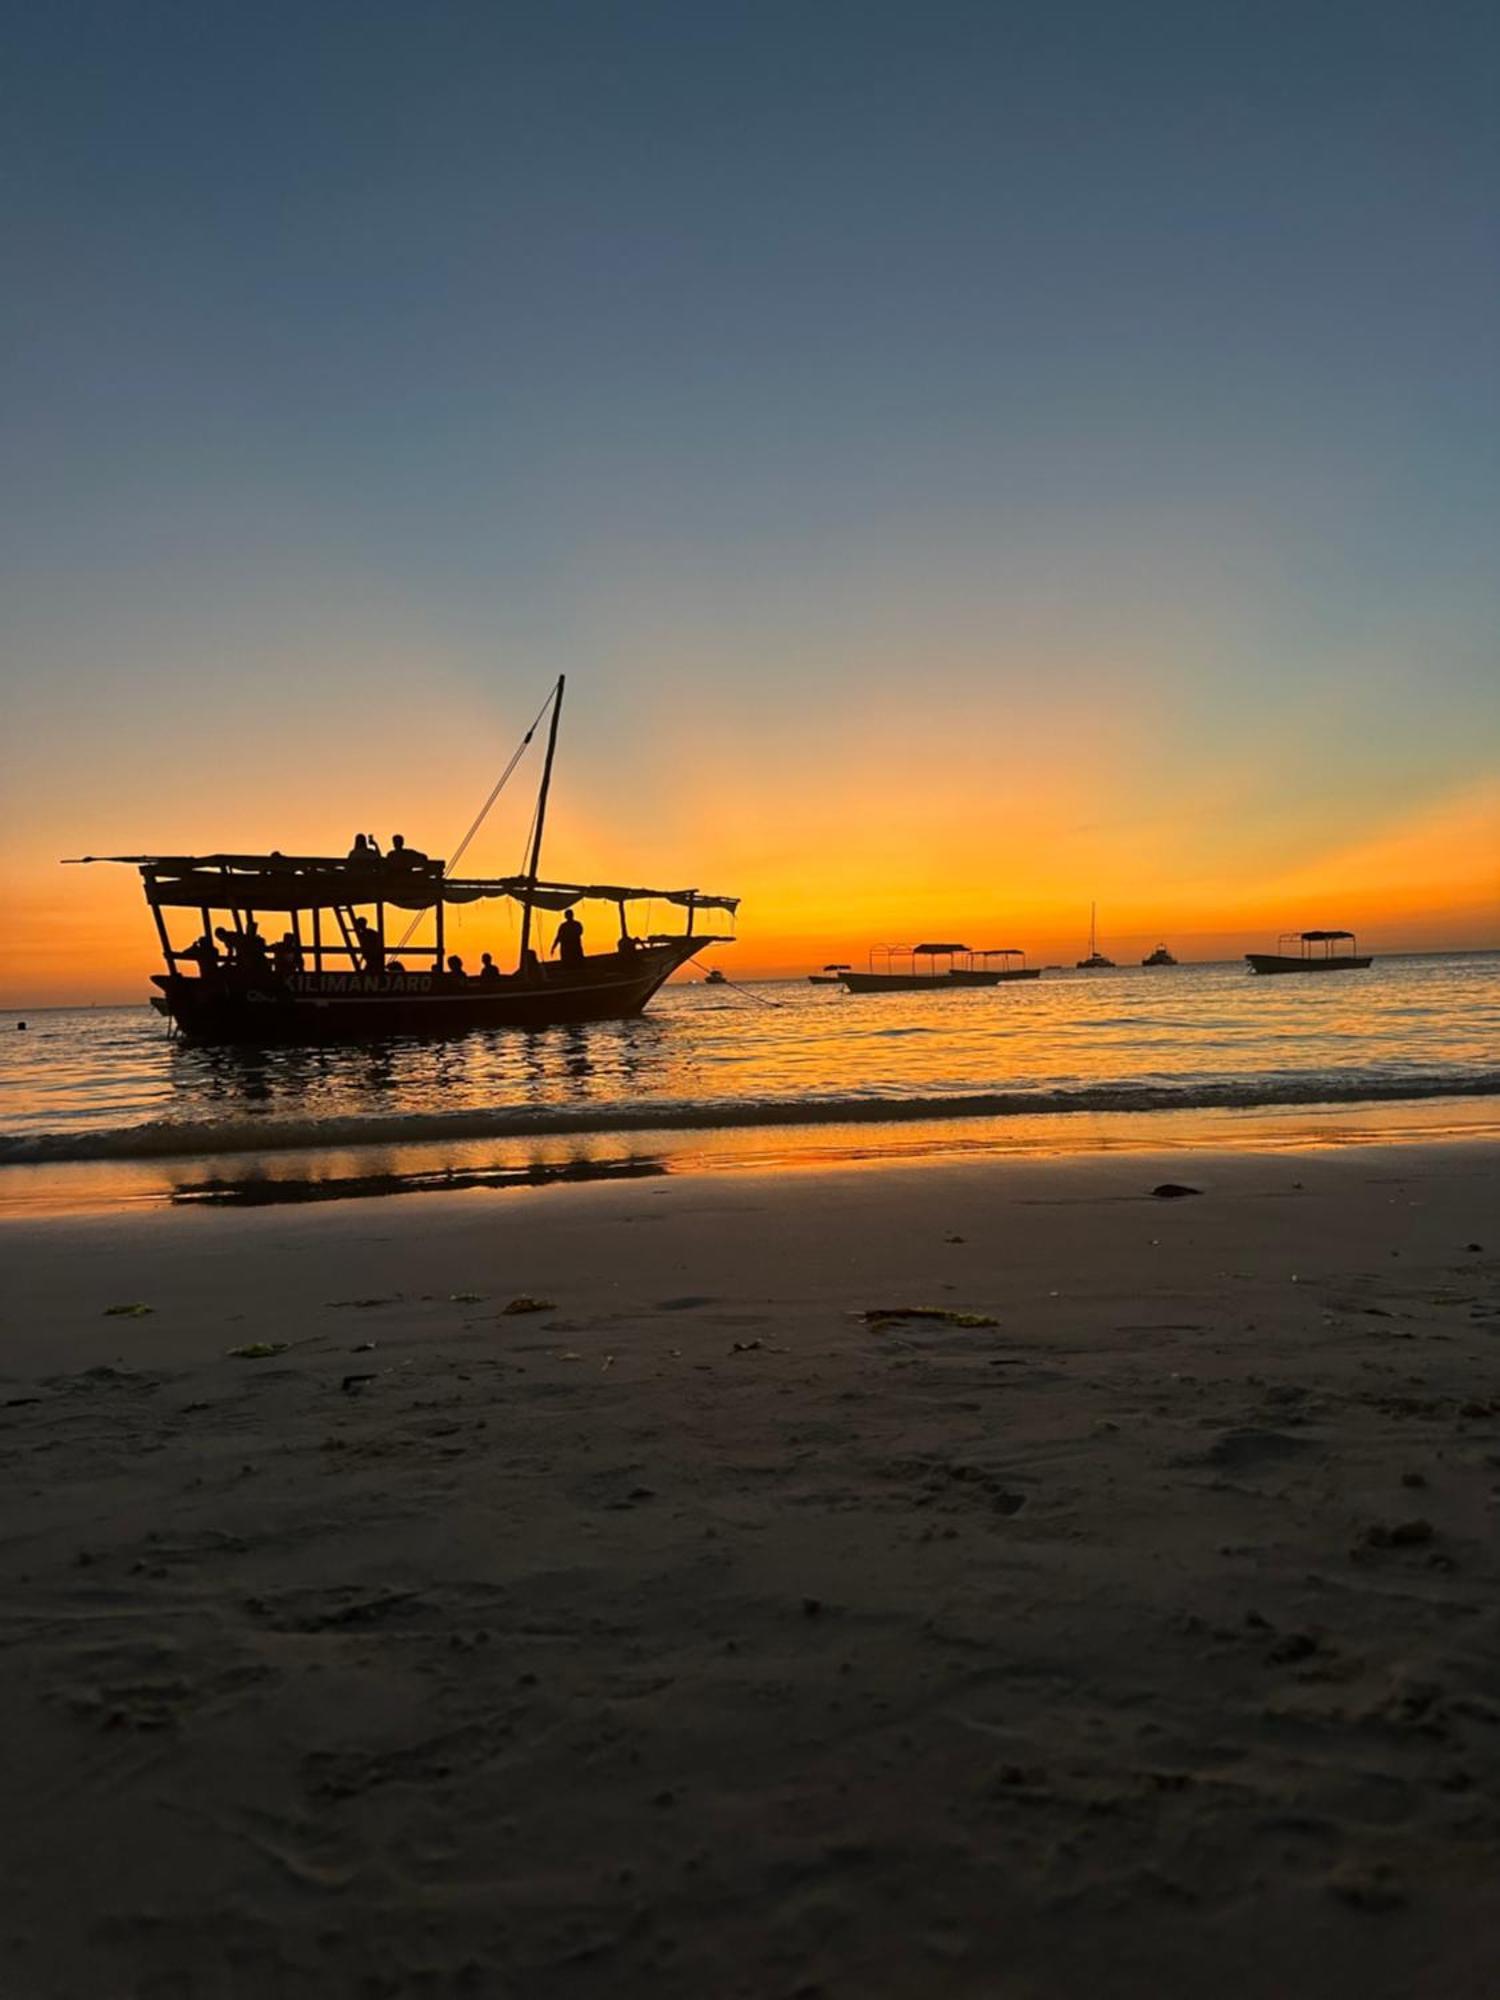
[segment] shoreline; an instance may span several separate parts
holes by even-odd
[[[1410,1099],[1142,1112],[1074,1112],[1028,1116],[838,1121],[559,1132],[538,1137],[427,1139],[420,1142],[153,1154],[138,1158],[19,1162],[0,1164],[0,1226],[56,1213],[92,1213],[166,1206],[251,1206],[364,1199],[406,1193],[433,1196],[483,1188],[523,1190],[638,1177],[859,1171],[970,1160],[1059,1159],[1204,1151],[1219,1154],[1500,1144],[1500,1096],[1445,1095]]]
[[[1500,1147],[1470,1144],[949,1159],[585,1183],[559,1201],[521,1194],[180,1214],[163,1207],[12,1222],[1,1343],[6,1623],[0,1675],[17,1751],[1,1829],[11,1990],[36,1997],[105,1990],[634,1995],[1024,1995],[1325,1992],[1490,1994],[1500,1974],[1495,1492],[1500,1470]]]

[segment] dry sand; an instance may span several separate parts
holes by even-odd
[[[1500,1155],[1480,1147],[1248,1157],[1130,1156],[783,1177],[748,1175],[231,1214],[170,1213],[26,1222],[3,1232],[4,1776],[0,1993],[32,1996],[617,1996],[1490,1995],[1500,1989],[1500,1558]],[[860,1315],[915,1304],[996,1319],[996,1326]],[[539,1313],[501,1313],[518,1293],[557,1302]],[[1204,1192],[1154,1201],[1165,1177]]]

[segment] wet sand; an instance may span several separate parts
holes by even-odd
[[[0,1988],[7,1996],[666,1996],[1490,1994],[1500,1989],[1500,1508],[1500,1151],[1436,1146],[1267,1156],[1134,1156],[655,1180],[262,1210],[33,1219],[0,1229],[5,1717]],[[1165,1179],[1202,1192],[1153,1199]]]

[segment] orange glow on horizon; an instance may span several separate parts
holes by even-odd
[[[1280,930],[1325,924],[1351,928],[1375,952],[1500,946],[1500,782],[1473,786],[1445,799],[1266,865],[1249,830],[1237,838],[1210,797],[1222,774],[1197,798],[1181,797],[1170,820],[1111,819],[1100,762],[1075,762],[1063,778],[1018,775],[989,783],[984,757],[950,758],[942,781],[890,784],[884,752],[851,758],[836,778],[808,769],[779,773],[774,807],[764,791],[725,787],[713,766],[672,789],[629,838],[612,830],[616,803],[605,785],[589,807],[560,790],[549,834],[545,872],[695,886],[743,895],[739,942],[716,959],[735,977],[801,975],[832,959],[863,963],[869,944],[943,932],[982,946],[1021,946],[1035,963],[1072,963],[1085,949],[1090,895],[1098,897],[1100,946],[1126,965],[1164,938],[1182,960],[1232,957],[1268,944]],[[143,999],[157,961],[155,933],[131,868],[61,868],[31,842],[8,886],[5,1006]],[[500,903],[454,912],[454,948],[475,959],[483,948],[514,956],[515,907]],[[327,828],[363,825],[370,814],[329,808],[326,796],[301,816],[302,846],[280,829],[286,851],[332,851]],[[232,813],[198,800],[173,815],[178,840],[211,852]],[[519,839],[510,826],[475,849],[477,869],[509,872],[519,864]],[[429,833],[433,803],[404,792],[398,822],[419,845],[442,849]],[[613,928],[612,910],[584,911],[596,939]],[[265,811],[242,832],[274,845]],[[659,909],[653,921],[669,928],[679,917]]]

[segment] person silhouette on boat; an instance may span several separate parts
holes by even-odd
[[[429,865],[428,856],[420,850],[407,846],[401,833],[394,833],[391,838],[390,850],[384,858],[387,867],[398,868],[402,867],[421,868]]]
[[[251,917],[247,921],[244,931],[240,938],[237,962],[241,970],[253,976],[260,977],[268,975],[271,970],[271,959],[268,947],[255,919]]]
[[[364,917],[355,917],[354,928],[360,961],[366,971],[377,973],[385,971],[385,947],[376,929]]]
[[[287,930],[271,949],[272,969],[281,977],[288,977],[305,969],[302,949],[294,933]]]
[[[583,943],[583,927],[576,917],[573,910],[569,908],[564,913],[563,921],[559,924],[551,950],[558,956],[561,966],[575,966],[581,964],[584,958]]]
[[[263,974],[269,971],[269,954],[255,921],[252,917],[242,932],[220,926],[215,929],[214,936],[223,947],[228,970],[239,974]]]
[[[347,856],[348,861],[354,863],[372,863],[377,857],[365,833],[356,833]]]
[[[191,961],[197,965],[200,977],[208,978],[218,970],[221,956],[212,934],[207,931],[178,956]]]
[[[446,964],[448,974],[455,979],[465,980],[467,976],[461,956],[455,953],[449,955]]]
[[[502,976],[490,953],[486,952],[481,955],[481,965],[477,976],[479,984],[487,986],[497,985],[501,982]]]

